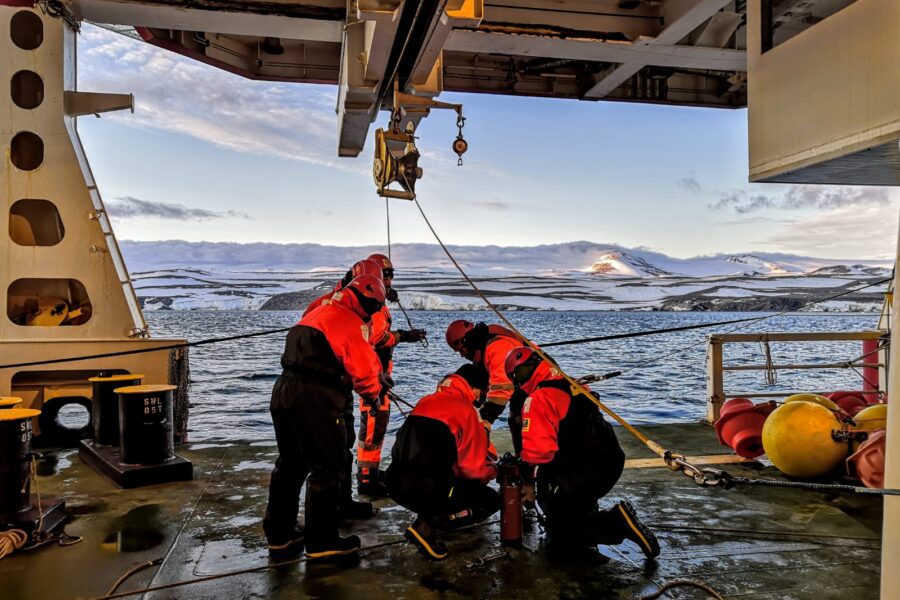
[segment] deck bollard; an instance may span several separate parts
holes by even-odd
[[[117,374],[115,375],[99,375],[88,379],[92,384],[92,412],[91,410],[94,440],[97,444],[112,446],[119,445],[119,419],[118,396],[115,391],[118,387],[139,385],[145,376],[141,374]]]
[[[117,388],[115,391],[118,395],[121,461],[127,464],[152,465],[163,463],[174,458],[173,401],[173,393],[177,386],[171,385],[140,385]]]
[[[16,521],[16,515],[31,508],[30,490],[31,480],[31,461],[32,419],[40,414],[40,410],[12,408],[0,411],[0,525]]]
[[[7,409],[11,409],[22,402],[22,399],[18,397],[12,397],[0,396],[0,410]]]

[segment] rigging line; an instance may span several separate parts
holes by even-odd
[[[706,328],[749,321],[758,319],[760,317],[748,317],[746,318],[736,319],[689,325],[657,329],[646,330],[617,334],[552,342],[540,344],[543,347],[549,347],[605,341],[647,336],[698,329]]]
[[[151,586],[162,571],[166,563],[172,555],[175,548],[183,533],[195,514],[200,502],[219,470],[225,458],[229,451],[227,448],[223,453],[209,477],[198,495],[190,512],[184,521],[180,530],[176,535],[164,557],[161,559],[160,566],[154,574],[149,583]]]
[[[283,333],[290,331],[291,327],[262,331],[253,333],[200,340],[195,342],[186,342],[139,349],[70,357],[20,363],[13,363],[0,365],[0,369],[24,367],[77,361],[146,353],[160,351],[183,348],[200,346],[224,342]]]
[[[892,280],[891,278],[886,278],[849,290],[818,300],[811,300],[805,303],[798,308],[753,318],[751,322],[731,328],[724,332],[725,334],[735,332],[753,324],[753,322],[760,322],[769,319],[800,311],[810,306],[820,303],[836,299],[865,289],[883,284]],[[622,370],[622,374],[626,373],[683,353],[691,349],[707,342],[706,338],[659,356],[642,361],[633,366],[627,367]]]
[[[827,301],[834,298],[827,298],[822,300],[810,301],[799,308],[767,316],[751,317],[667,328],[648,330],[603,336],[574,339],[540,344],[543,347],[550,347],[604,341],[622,339],[698,329],[761,320],[801,311],[805,307],[817,303]],[[840,296],[864,289],[859,287],[858,290],[845,291],[837,296]],[[880,285],[886,281],[882,280],[870,285]],[[863,283],[859,281],[854,283]]]
[[[424,212],[417,198],[413,198],[415,203],[426,224],[447,256],[466,281],[487,306],[513,331],[520,336],[527,345],[544,360],[552,362],[546,354],[540,348],[521,333],[490,301],[463,269],[450,252],[439,236]],[[667,459],[672,456],[670,452],[646,436],[604,404],[584,386],[561,370],[560,373],[572,387],[573,391],[583,394],[601,409],[654,452],[662,458]]]
[[[388,258],[392,260],[391,253],[391,227],[389,205],[389,199],[385,196],[386,219],[387,233],[387,246]]]
[[[90,599],[92,600],[110,600],[168,589],[247,574],[282,568],[308,562],[308,558],[304,556],[295,559],[232,571],[214,574],[140,589],[132,591],[108,594]],[[358,552],[371,551],[408,542],[405,538],[360,547]],[[486,526],[498,524],[500,520],[492,520],[463,527],[456,531],[467,531],[476,529]],[[76,600],[83,600],[81,597]]]

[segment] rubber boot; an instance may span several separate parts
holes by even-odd
[[[434,528],[424,519],[419,517],[408,527],[404,535],[409,542],[416,546],[420,553],[427,558],[434,560],[443,560],[449,554],[445,544],[436,537]]]

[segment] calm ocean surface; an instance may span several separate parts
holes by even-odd
[[[695,421],[705,415],[705,335],[735,329],[738,325],[555,348],[550,353],[573,376],[627,369],[694,344],[691,348],[643,366],[594,387],[609,406],[633,423]],[[189,426],[190,441],[247,440],[275,439],[267,408],[273,383],[280,372],[279,359],[284,345],[283,333],[191,349],[191,406]],[[753,316],[760,313],[588,312],[513,312],[508,315],[514,324],[537,343],[681,326]],[[432,342],[427,349],[418,344],[402,344],[395,353],[395,391],[410,403],[433,391],[441,376],[456,369],[463,362],[444,342],[445,327],[456,318],[491,321],[489,312],[464,313],[429,311],[409,311],[414,325],[426,329]],[[192,341],[291,326],[300,316],[295,312],[247,311],[147,311],[146,316],[154,337],[182,337]],[[780,372],[777,385],[767,387],[763,371],[726,373],[726,392],[861,389],[861,378],[852,371],[845,370]],[[876,327],[877,315],[841,315],[813,314],[781,316],[740,328],[741,332],[857,331]],[[771,344],[774,363],[828,363],[852,360],[862,355],[861,342]],[[758,344],[726,345],[725,362],[761,363],[764,357]],[[391,414],[388,447],[403,418],[395,408]],[[394,315],[395,328],[407,328],[401,312]]]

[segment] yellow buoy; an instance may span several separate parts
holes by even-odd
[[[819,394],[805,393],[791,395],[785,399],[785,403],[801,401],[812,402],[833,411],[838,411],[840,409],[837,404],[828,398]]]
[[[762,431],[763,447],[770,460],[779,470],[792,477],[808,478],[822,475],[832,470],[846,457],[848,448],[846,443],[837,442],[832,437],[833,431],[842,429],[842,425],[829,409],[814,402],[799,400],[795,400],[784,404],[773,411],[766,421]]]
[[[874,404],[862,410],[853,417],[853,422],[856,424],[850,428],[855,431],[863,431],[867,432],[886,428],[888,404]],[[852,443],[852,451],[855,452],[859,447],[863,440],[854,440]]]
[[[875,404],[864,409],[854,416],[853,420],[856,425],[853,430],[870,431],[886,428],[888,404]]]

